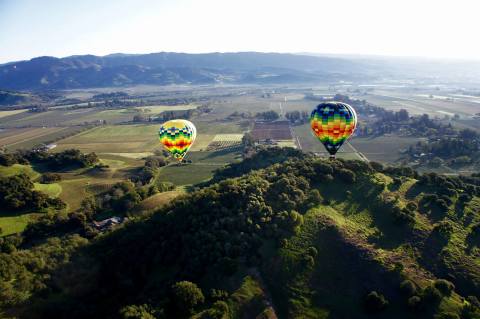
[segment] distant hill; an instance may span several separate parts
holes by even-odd
[[[248,83],[284,83],[307,82],[351,78],[357,76],[365,77],[371,71],[365,64],[340,58],[307,56],[291,54],[246,52],[242,53],[223,53],[191,54],[162,52],[158,53],[133,55],[114,54],[101,57],[92,55],[72,56],[64,58],[38,57],[30,60],[0,65],[0,88],[18,90],[64,89],[131,85],[136,84],[152,84],[157,85],[180,84]]]
[[[333,83],[341,81],[360,81],[364,83],[369,81],[394,79],[409,80],[415,79],[426,80],[430,83],[441,81],[467,82],[480,83],[480,63],[476,61],[453,61],[434,59],[381,57],[369,56],[297,54],[251,52],[191,54],[181,53],[161,52],[148,54],[124,54],[118,53],[105,56],[78,55],[62,58],[44,56],[25,61],[12,62],[0,65],[0,89],[15,90],[48,90],[105,87],[117,87],[141,84],[160,85],[181,84],[270,84],[321,83]]]

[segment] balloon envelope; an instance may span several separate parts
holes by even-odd
[[[327,150],[332,156],[335,155],[344,142],[353,134],[357,124],[357,117],[354,109],[348,104],[340,102],[326,102],[318,105],[311,113],[310,120],[311,128],[314,134],[323,144]]]
[[[183,159],[194,142],[196,137],[196,129],[193,123],[187,120],[179,119],[175,119],[166,122],[162,124],[158,133],[160,141],[167,150],[171,153],[173,157],[180,161],[184,160]]]

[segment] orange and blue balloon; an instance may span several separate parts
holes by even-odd
[[[348,104],[340,102],[326,102],[318,105],[311,113],[310,120],[311,128],[314,134],[322,143],[331,156],[334,156],[343,144],[353,133],[357,125],[357,117],[354,109]]]

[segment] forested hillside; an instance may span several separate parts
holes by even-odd
[[[377,163],[320,159],[294,150],[274,149],[260,151],[253,157],[218,172],[212,181],[150,213],[132,216],[123,226],[102,234],[81,233],[77,227],[66,227],[52,234],[40,233],[44,228],[29,227],[23,234],[1,238],[0,271],[0,304],[5,318],[352,318],[480,318],[480,249],[480,177],[449,177],[433,174],[421,175],[409,168],[385,167]]]

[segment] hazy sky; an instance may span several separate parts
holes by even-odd
[[[452,1],[434,0],[306,0],[283,1],[279,0],[124,0],[84,0],[80,1],[56,0],[0,0],[0,63],[46,55],[62,57],[75,54],[144,53],[164,51],[191,52],[218,52],[241,51],[347,53],[407,56],[420,56],[480,59],[480,21],[478,17],[480,6],[476,0],[456,0]]]

